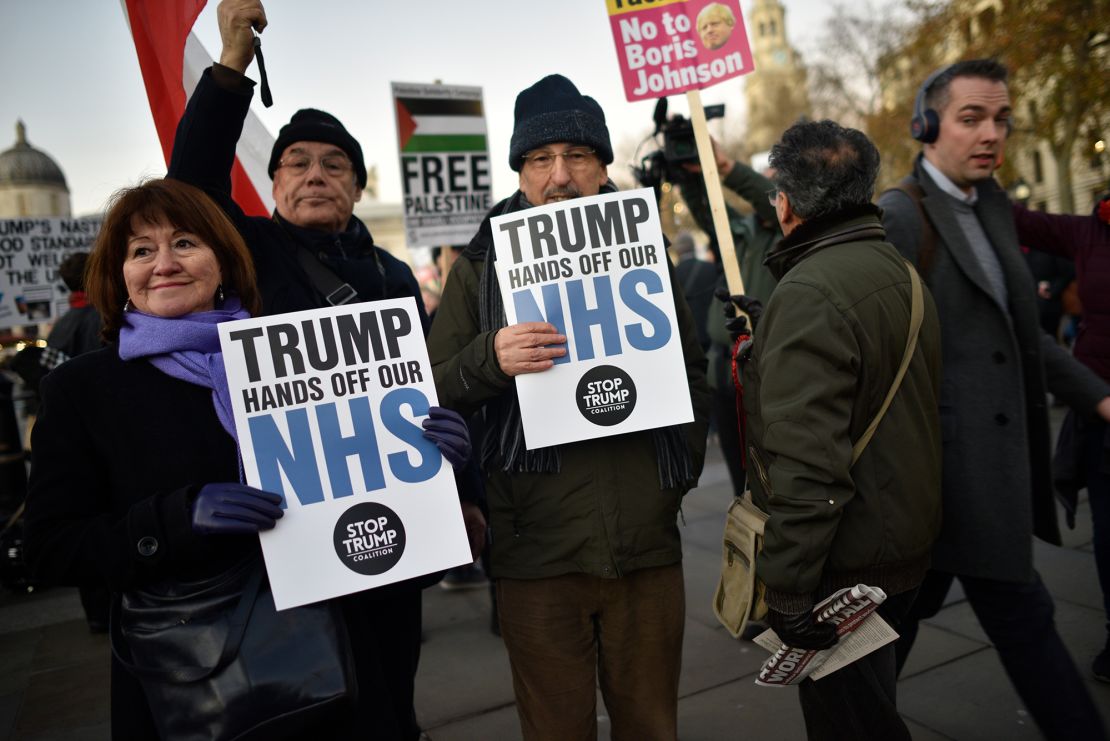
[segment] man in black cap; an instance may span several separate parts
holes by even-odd
[[[676,310],[695,416],[695,423],[526,451],[513,377],[548,370],[565,352],[566,338],[550,323],[532,322],[507,326],[494,267],[490,218],[535,206],[612,190],[606,167],[614,158],[602,108],[561,75],[550,75],[518,95],[514,130],[510,145],[510,167],[519,173],[519,191],[494,207],[451,271],[428,341],[440,402],[465,414],[482,411],[487,432],[482,454],[492,533],[491,572],[496,579],[501,632],[509,652],[519,717],[525,739],[589,739],[597,736],[596,688],[599,682],[615,738],[672,739],[676,736],[677,695],[684,616],[684,591],[677,517],[682,496],[695,485],[704,457],[709,394],[705,381],[705,365],[692,315],[672,274]]]
[[[268,165],[276,208],[273,218],[247,218],[231,197],[231,174],[236,148],[253,93],[254,83],[243,75],[253,59],[253,30],[266,28],[265,12],[259,0],[223,0],[217,12],[223,46],[219,62],[204,72],[179,123],[168,175],[202,187],[228,212],[245,238],[255,262],[265,315],[360,301],[420,295],[419,287],[408,266],[376,246],[364,223],[353,215],[354,204],[359,200],[368,177],[360,145],[337,118],[325,112],[309,108],[299,110],[279,132]]]
[[[428,324],[418,284],[408,266],[375,244],[365,224],[353,214],[354,203],[359,200],[368,177],[360,145],[336,117],[312,108],[300,109],[279,132],[268,166],[276,208],[271,218],[247,217],[231,196],[231,171],[255,84],[243,75],[254,57],[253,30],[262,31],[268,23],[260,0],[223,0],[216,11],[223,44],[219,63],[204,71],[178,126],[168,175],[203,188],[230,216],[249,247],[255,265],[264,314],[276,314],[367,301],[414,296],[426,332]],[[436,574],[351,595],[342,600],[360,692],[351,717],[338,720],[320,733],[402,741],[416,741],[420,734],[413,706],[414,682],[420,650],[421,589],[439,580]],[[474,501],[463,501],[463,512],[475,557],[483,550],[485,520]],[[434,407],[429,416],[450,418],[450,424],[464,425],[456,413]],[[461,497],[474,498],[478,488],[459,477]]]

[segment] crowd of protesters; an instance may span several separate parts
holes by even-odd
[[[1050,739],[1103,739],[1106,733],[1079,671],[1055,629],[1051,596],[1033,566],[1033,537],[1058,544],[1047,392],[1070,406],[1067,450],[1057,459],[1058,486],[1089,489],[1098,569],[1110,622],[1110,205],[1104,197],[1090,217],[1034,213],[1012,203],[994,178],[1012,125],[1006,69],[990,59],[957,62],[923,80],[915,101],[912,134],[922,147],[911,174],[874,204],[880,154],[864,133],[827,121],[798,123],[783,133],[762,174],[714,150],[724,184],[754,206],[754,214],[730,219],[749,295],[729,296],[716,268],[693,258],[689,236],[676,240],[677,268],[667,265],[694,422],[531,450],[525,444],[516,380],[549,371],[566,352],[567,337],[550,322],[507,323],[495,268],[491,219],[548,204],[612,192],[613,147],[603,107],[561,74],[548,75],[517,95],[508,159],[520,187],[492,208],[467,246],[442,249],[443,275],[418,282],[410,268],[380,247],[354,212],[368,173],[359,143],[335,116],[309,107],[298,111],[279,132],[269,163],[276,206],[271,218],[247,217],[231,197],[231,171],[255,84],[245,76],[267,17],[259,0],[223,0],[218,7],[221,60],[203,73],[179,124],[167,176],[122,191],[113,199],[84,275],[83,304],[55,328],[51,341],[71,357],[43,377],[26,511],[28,554],[39,579],[108,594],[114,612],[132,589],[156,587],[168,595],[258,561],[258,532],[282,526],[281,496],[244,484],[217,329],[224,321],[389,298],[416,297],[441,405],[430,410],[423,429],[454,468],[473,559],[481,554],[494,584],[496,623],[507,647],[521,733],[527,739],[596,739],[598,687],[616,739],[675,739],[685,611],[679,508],[701,474],[712,408],[737,495],[746,489],[769,517],[756,571],[765,589],[769,626],[791,647],[822,650],[838,642],[832,626],[814,621],[813,606],[840,588],[865,582],[887,593],[879,612],[901,638],[825,678],[803,680],[798,698],[812,739],[910,739],[896,706],[896,681],[922,620],[937,614],[957,578],[1036,726]],[[419,739],[413,692],[421,639],[421,591],[441,578],[435,574],[331,600],[356,689],[307,713],[260,718],[268,738]],[[175,700],[152,696],[128,655],[112,651],[112,738],[185,737]],[[1084,314],[1073,357],[1040,327],[1036,287],[1020,246],[1073,260]],[[270,713],[270,690],[229,678],[228,692]],[[707,195],[693,178],[682,193],[704,223]],[[1110,640],[1094,661],[1095,676],[1110,681]],[[737,414],[734,375],[743,385],[744,408]],[[712,17],[704,34],[732,20]]]

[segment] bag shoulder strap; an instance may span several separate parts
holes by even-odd
[[[357,291],[326,266],[306,248],[298,244],[295,248],[296,258],[315,289],[320,293],[329,305],[336,306],[348,303],[358,298]]]
[[[273,221],[286,235],[293,244],[296,259],[314,288],[330,306],[337,306],[353,302],[359,299],[357,290],[341,279],[337,273],[324,264],[287,229],[275,211]],[[375,248],[374,257],[378,271],[385,279],[385,268]]]
[[[863,434],[853,447],[851,465],[855,464],[869,443],[898,390],[907,371],[916,347],[924,312],[924,299],[920,276],[910,263],[903,259],[911,280],[911,313],[908,337],[901,364],[889,390],[878,412]]]
[[[938,236],[931,222],[924,211],[922,204],[925,193],[918,182],[911,176],[907,176],[896,186],[889,190],[897,190],[903,192],[910,198],[918,212],[923,228],[923,237],[918,254],[917,267],[924,276],[928,277],[931,273],[937,249]]]

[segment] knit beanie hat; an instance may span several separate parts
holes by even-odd
[[[589,146],[595,149],[603,164],[613,162],[613,153],[603,111],[597,102],[589,96],[582,95],[571,81],[562,75],[555,74],[546,77],[520,93],[516,99],[514,129],[510,144],[509,164],[512,170],[519,172],[523,165],[523,156],[530,151],[549,143],[562,142]]]
[[[367,181],[367,173],[360,145],[350,134],[338,119],[326,112],[315,109],[301,109],[294,114],[289,122],[281,128],[274,145],[268,167],[268,172],[272,180],[284,150],[292,144],[301,141],[309,141],[333,144],[343,150],[352,162],[357,180],[361,188],[365,188]]]

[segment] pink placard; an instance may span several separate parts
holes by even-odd
[[[632,101],[656,98],[708,87],[753,71],[754,67],[738,0],[672,0],[650,5],[618,0],[606,0],[627,100]]]

